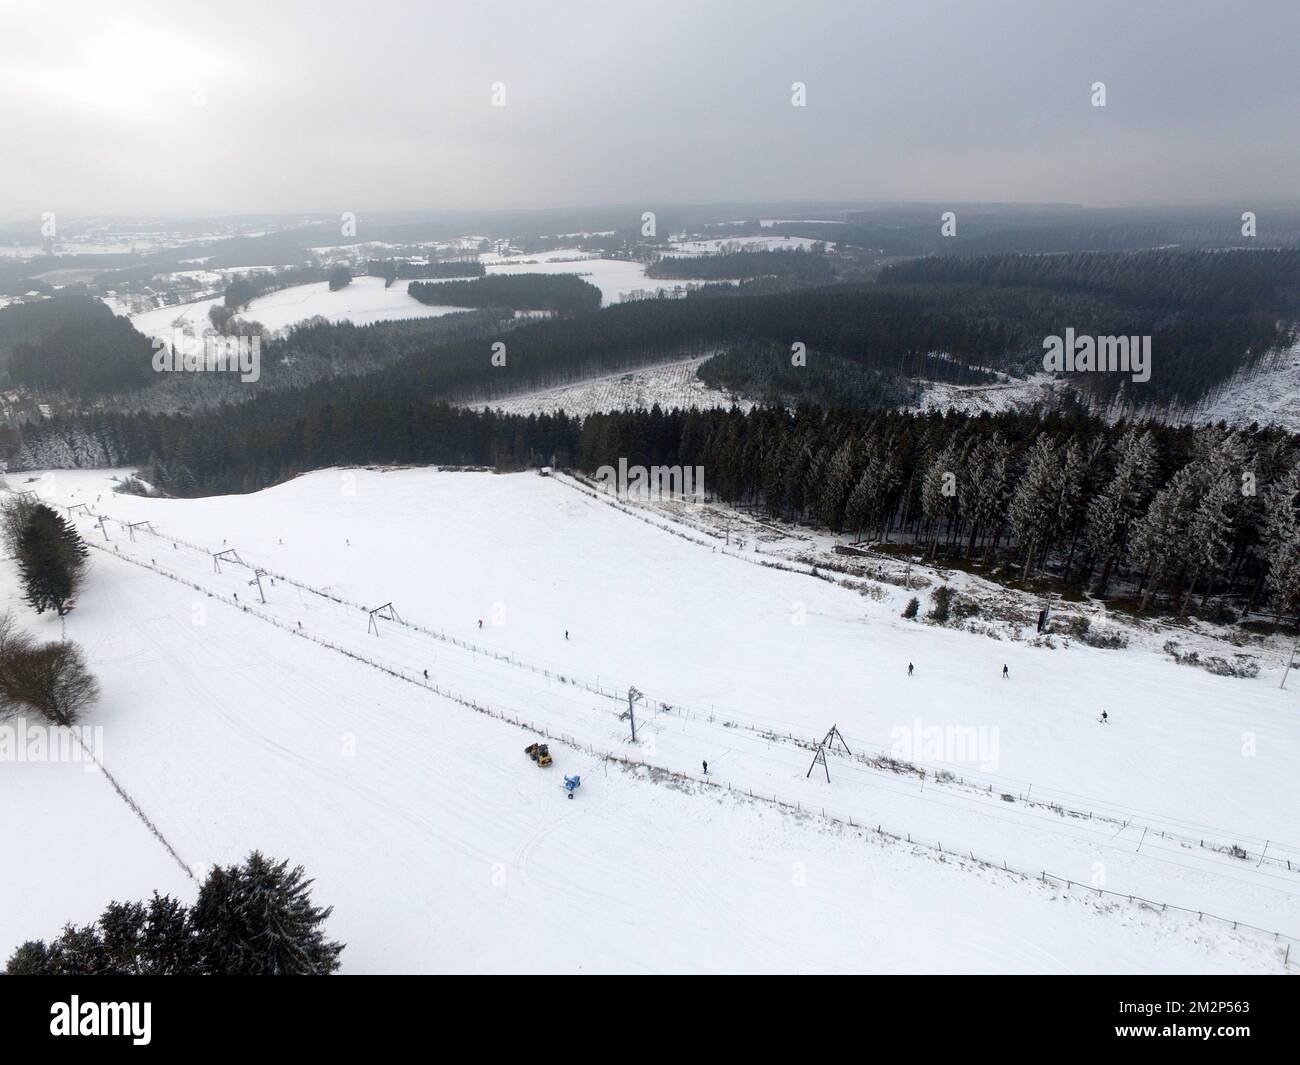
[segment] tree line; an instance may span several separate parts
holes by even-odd
[[[824,246],[819,244],[812,250],[806,251],[800,248],[726,252],[719,254],[695,256],[665,256],[650,264],[646,270],[647,276],[660,279],[689,279],[696,280],[749,279],[766,276],[780,277],[808,284],[828,284],[836,279],[833,263],[824,253]]]
[[[383,278],[385,282],[385,287],[389,287],[398,280],[480,278],[486,275],[485,267],[477,259],[451,260],[413,261],[409,259],[368,260],[366,271],[368,275]]]
[[[233,409],[198,419],[112,416],[98,428],[111,464],[140,464],[147,479],[175,495],[251,491],[316,468],[360,463],[482,465],[505,470],[551,463],[591,472],[624,458],[634,464],[703,466],[709,490],[723,501],[861,540],[908,547],[944,564],[977,566],[991,575],[1130,599],[1140,608],[1210,610],[1229,601],[1239,610],[1267,608],[1288,617],[1300,610],[1300,531],[1296,511],[1300,450],[1295,437],[1281,430],[1173,427],[1156,423],[1109,423],[1078,409],[976,416],[813,407],[623,412],[574,418],[561,413],[528,417],[459,408],[413,393],[393,398],[367,397],[299,408],[283,394]]]
[[[344,944],[327,939],[323,926],[333,909],[314,906],[303,866],[289,868],[287,861],[277,862],[254,850],[242,864],[226,867],[214,866],[205,879],[192,906],[156,892],[148,902],[110,902],[96,921],[81,927],[69,923],[53,941],[30,940],[17,947],[3,968],[6,975],[326,975],[337,971]]]
[[[600,308],[602,297],[600,289],[573,274],[533,274],[497,274],[464,281],[415,282],[408,286],[407,293],[422,303],[434,305],[479,308],[487,307],[534,311],[546,310],[565,315],[589,314]]]

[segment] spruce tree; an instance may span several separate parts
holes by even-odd
[[[1055,446],[1047,434],[1041,434],[1030,449],[1027,468],[1018,486],[1010,508],[1010,521],[1023,557],[1023,577],[1029,577],[1035,556],[1048,546],[1056,525],[1059,486],[1058,459]]]
[[[1169,579],[1185,565],[1187,556],[1187,532],[1192,506],[1200,481],[1196,467],[1189,465],[1178,471],[1168,486],[1157,493],[1145,514],[1134,526],[1132,544],[1133,557],[1146,568],[1146,581],[1139,609],[1145,610],[1161,582]]]
[[[62,617],[67,611],[69,602],[76,593],[84,568],[87,549],[77,532],[49,507],[38,505],[33,508],[19,536],[16,554],[25,589],[25,598],[39,614],[52,608]]]
[[[1136,520],[1147,500],[1155,467],[1155,451],[1150,433],[1130,430],[1120,442],[1114,475],[1088,509],[1088,542],[1094,558],[1104,563],[1096,594],[1104,596],[1114,566],[1122,560],[1126,552],[1130,525]]]
[[[326,939],[322,925],[333,910],[311,905],[310,885],[300,865],[290,870],[287,861],[275,863],[254,850],[243,866],[214,867],[201,889],[191,915],[205,971],[216,974],[249,975],[288,975],[327,974],[337,969],[343,945]]]
[[[1201,606],[1203,611],[1210,595],[1215,576],[1227,560],[1233,526],[1233,515],[1241,496],[1229,469],[1221,469],[1207,490],[1203,492],[1190,518],[1187,528],[1187,544],[1189,580],[1180,611],[1180,616],[1187,614],[1197,582],[1203,577],[1207,580]]]

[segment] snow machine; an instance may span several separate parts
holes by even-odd
[[[549,753],[548,745],[544,743],[533,743],[525,748],[526,753],[540,768],[552,764],[552,757]]]
[[[574,792],[581,784],[580,776],[575,774],[574,776],[564,776],[564,786],[567,793],[567,797],[571,800],[574,796]]]

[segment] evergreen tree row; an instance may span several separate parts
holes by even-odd
[[[148,902],[111,902],[96,922],[80,927],[70,924],[52,941],[33,940],[20,945],[9,959],[3,972],[13,975],[325,975],[337,971],[343,944],[327,940],[323,927],[332,910],[315,906],[310,898],[310,883],[301,866],[290,869],[287,861],[276,862],[254,851],[242,865],[212,868],[191,908],[171,897],[155,893]]]
[[[202,418],[109,416],[97,424],[94,443],[103,465],[141,464],[155,485],[177,495],[249,491],[325,466],[368,463],[484,465],[506,470],[551,463],[592,471],[606,464],[703,466],[708,489],[724,501],[862,540],[909,546],[944,564],[977,566],[989,574],[1133,599],[1135,607],[1207,611],[1227,597],[1239,609],[1268,609],[1288,617],[1300,609],[1300,526],[1296,513],[1300,450],[1295,437],[1280,430],[1172,427],[1154,423],[1108,423],[1079,411],[969,416],[801,407],[599,414],[580,420],[561,414],[524,417],[456,408],[418,395],[297,407],[292,397],[276,395]]]

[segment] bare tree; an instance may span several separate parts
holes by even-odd
[[[34,709],[53,724],[67,726],[74,724],[99,695],[98,683],[87,668],[83,654],[78,646],[66,640],[38,645],[25,633],[18,631],[11,616],[7,614],[0,619],[0,714],[11,714],[21,707]]]
[[[27,525],[37,505],[30,500],[15,496],[11,496],[0,504],[0,536],[9,555],[17,555],[19,540],[23,530]]]

